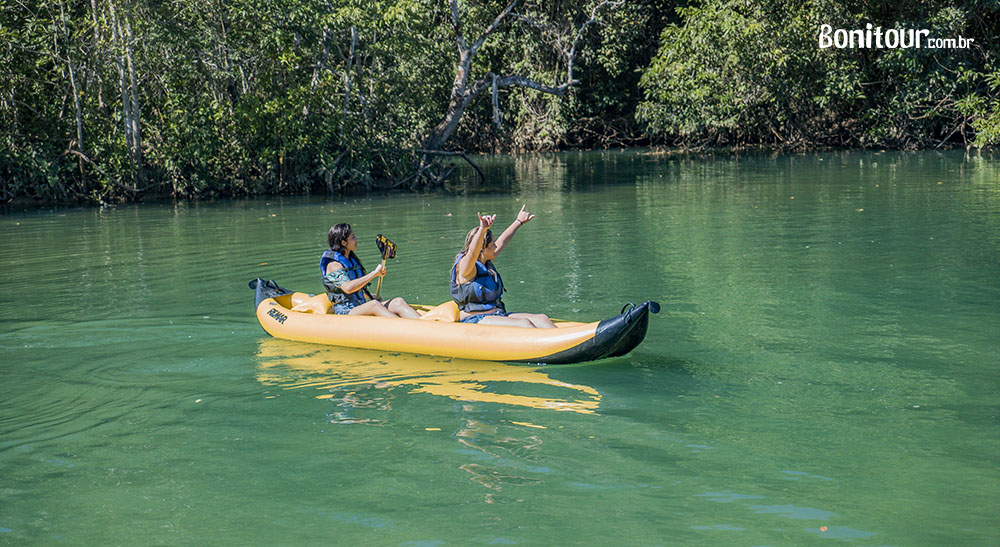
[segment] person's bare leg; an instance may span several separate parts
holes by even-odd
[[[394,313],[390,311],[379,301],[372,300],[356,307],[351,310],[347,315],[361,315],[397,318],[398,316]]]
[[[520,313],[512,313],[507,317],[521,318],[529,320],[535,328],[555,328],[555,326],[551,319],[546,314]]]
[[[485,325],[511,326],[515,327],[534,328],[535,326],[531,321],[525,318],[506,317],[497,315],[491,315],[483,318],[479,323]]]
[[[399,317],[415,319],[419,319],[420,317],[419,313],[415,310],[401,297],[397,297],[390,300],[387,305],[388,310],[394,313]]]

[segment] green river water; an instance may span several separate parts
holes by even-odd
[[[0,544],[220,545],[224,544],[445,545],[520,544],[795,545],[829,541],[865,545],[1000,545],[1000,159],[953,152],[853,152],[704,159],[630,151],[501,158],[485,161],[489,188],[476,188],[469,172],[463,194],[344,198],[288,198],[32,211],[12,207],[0,217]],[[651,319],[646,341],[626,357],[575,365],[541,367],[347,350],[271,339],[257,324],[247,282],[258,275],[297,290],[319,291],[318,262],[330,224],[349,220],[359,235],[361,260],[376,264],[375,235],[381,231],[400,245],[382,292],[416,303],[435,304],[448,300],[448,269],[478,211],[496,212],[505,227],[523,202],[535,214],[496,263],[509,289],[504,298],[509,310],[541,311],[562,319],[595,320],[616,314],[627,301],[659,300],[663,310]]]

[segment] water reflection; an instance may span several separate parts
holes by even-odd
[[[472,481],[492,491],[485,496],[484,501],[488,503],[495,503],[493,492],[500,492],[507,486],[521,486],[539,484],[550,471],[548,467],[531,464],[543,442],[542,437],[538,434],[526,432],[526,428],[546,429],[546,427],[522,422],[509,422],[515,427],[468,417],[479,411],[472,405],[463,405],[463,423],[456,433],[457,440],[468,449],[461,452],[473,457],[473,461],[462,464],[459,468],[469,474]]]
[[[466,402],[492,403],[586,414],[594,414],[600,405],[602,395],[592,387],[562,382],[535,368],[490,362],[311,345],[273,339],[265,339],[260,342],[258,380],[265,385],[278,386],[285,390],[312,389],[322,392],[316,398],[335,400],[339,409],[331,415],[331,421],[342,423],[378,422],[357,416],[356,409],[390,410],[392,387],[410,387],[409,393],[426,393]],[[365,396],[358,394],[359,388],[368,388]]]
[[[406,388],[408,393],[426,393],[461,401],[461,423],[453,434],[462,447],[458,452],[464,461],[457,467],[469,475],[469,479],[488,490],[482,501],[489,504],[498,502],[495,496],[506,488],[539,484],[550,470],[531,463],[542,444],[541,432],[548,427],[528,422],[485,418],[481,402],[594,415],[601,404],[601,394],[592,387],[559,381],[537,368],[500,363],[312,345],[273,339],[265,339],[260,342],[258,380],[263,384],[287,390],[309,389],[318,391],[316,398],[330,401],[334,406],[327,414],[328,422],[335,424],[383,425],[397,395],[393,388]]]

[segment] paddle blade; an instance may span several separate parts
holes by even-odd
[[[396,244],[392,242],[382,234],[378,234],[376,238],[376,243],[382,257],[388,259],[396,258]]]

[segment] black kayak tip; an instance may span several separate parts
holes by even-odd
[[[255,299],[254,310],[258,307],[263,300],[277,296],[290,294],[293,292],[280,286],[273,280],[264,280],[261,278],[255,278],[248,283],[248,286],[255,291]]]
[[[653,314],[659,313],[660,309],[660,303],[649,300],[638,306],[631,302],[626,303],[619,314],[623,315],[628,311],[631,316],[641,312],[634,311],[637,310],[643,309],[647,310]]]

